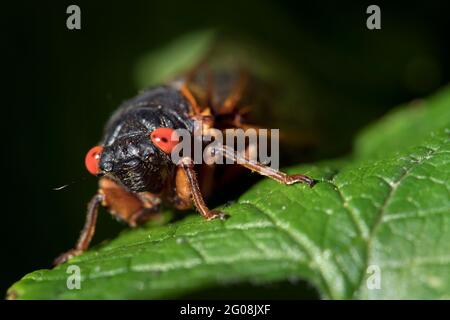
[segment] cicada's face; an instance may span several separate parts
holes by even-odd
[[[105,175],[117,181],[132,192],[141,192],[146,191],[158,194],[163,189],[168,176],[175,165],[171,160],[171,152],[178,143],[178,139],[174,128],[167,127],[173,122],[158,109],[150,109],[127,110],[113,117],[106,127],[103,145],[92,148],[86,156],[86,166],[89,172],[95,175]]]
[[[158,150],[147,135],[134,137],[117,139],[112,145],[104,147],[100,158],[99,167],[102,172],[110,175],[122,183],[125,187],[131,191],[136,192],[148,191],[153,193],[157,193],[161,191],[167,176],[170,163],[167,155]]]
[[[97,175],[105,175],[119,182],[129,190],[133,192],[137,192],[148,191],[154,193],[159,193],[163,188],[171,166],[170,157],[155,146],[152,140],[146,135],[136,135],[138,136],[125,137],[117,139],[109,145],[93,147],[86,156],[86,166],[91,173]]]

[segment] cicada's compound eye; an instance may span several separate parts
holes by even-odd
[[[93,175],[98,175],[101,171],[99,167],[100,157],[103,150],[103,146],[95,146],[89,150],[85,157],[85,165],[87,170]]]
[[[179,138],[175,130],[171,128],[157,128],[151,132],[150,137],[153,144],[166,154],[170,154],[175,147],[179,142]]]

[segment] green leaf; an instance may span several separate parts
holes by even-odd
[[[388,153],[398,151],[418,144],[429,136],[431,131],[450,127],[450,87],[446,87],[437,94],[425,100],[421,99],[416,100],[404,106],[399,107],[388,115],[381,121],[370,126],[360,134],[355,144],[356,156],[363,158],[382,156]]]
[[[365,132],[358,140],[356,155],[353,159],[329,161],[312,165],[289,168],[289,172],[303,172],[321,181],[313,189],[303,185],[284,186],[266,179],[240,197],[235,203],[223,208],[231,217],[225,221],[205,221],[197,214],[189,215],[180,221],[163,226],[148,226],[133,230],[127,230],[110,242],[93,249],[52,270],[39,270],[29,274],[12,286],[8,292],[10,298],[25,299],[83,299],[176,298],[204,289],[219,289],[238,283],[267,284],[304,278],[316,288],[323,299],[389,299],[450,298],[450,131],[447,117],[450,104],[450,90],[446,90],[424,104],[419,114],[407,109],[399,111]],[[69,275],[66,271],[69,265],[79,266],[81,273],[81,290],[69,290],[66,284]],[[379,290],[376,280],[380,280]]]

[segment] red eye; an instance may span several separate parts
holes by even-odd
[[[99,163],[101,154],[103,150],[103,146],[95,146],[89,150],[85,157],[85,165],[87,169],[91,174],[96,175],[100,173]]]
[[[179,143],[179,140],[177,134],[176,134],[174,129],[170,128],[157,128],[151,133],[150,137],[152,141],[159,149],[168,154],[172,152],[173,148]]]

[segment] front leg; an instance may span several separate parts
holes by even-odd
[[[98,208],[104,199],[104,196],[99,193],[95,195],[89,202],[87,212],[85,224],[82,230],[79,238],[74,248],[62,254],[55,259],[53,263],[54,266],[61,264],[65,262],[72,257],[80,255],[83,252],[88,249],[90,243],[95,232],[96,223],[98,214]]]
[[[99,190],[89,203],[84,227],[78,240],[74,248],[56,258],[53,265],[58,265],[65,262],[72,257],[77,256],[87,250],[95,232],[95,228],[98,212],[98,207],[101,205],[107,208],[110,213],[118,219],[127,223],[133,228],[153,218],[156,218],[159,211],[160,200],[158,196],[147,193],[132,193],[126,190],[120,185],[114,181],[106,177],[102,177],[99,182]]]
[[[184,174],[183,176],[177,177],[177,190],[179,187],[178,194],[182,196],[180,198],[185,200],[186,202],[186,198],[189,194],[191,196],[193,201],[196,208],[205,219],[210,220],[215,218],[219,218],[221,219],[225,218],[225,213],[215,210],[210,210],[206,205],[202,196],[199,185],[194,168],[193,160],[188,157],[184,157],[180,162],[179,166]]]

